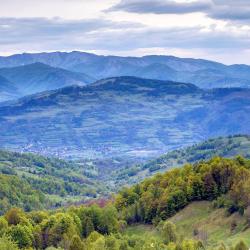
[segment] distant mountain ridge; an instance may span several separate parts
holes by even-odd
[[[2,147],[39,153],[56,155],[66,158],[70,157],[77,158],[102,158],[123,155],[127,157],[153,157],[170,150],[194,144],[211,137],[234,134],[250,134],[250,119],[249,115],[250,109],[250,90],[240,88],[203,90],[192,84],[127,77],[116,77],[102,80],[86,86],[70,86],[57,90],[49,91],[30,96],[11,102],[0,107],[0,143]]]
[[[200,59],[184,58],[180,58],[172,56],[155,56],[157,55],[138,57],[101,56],[83,52],[74,51],[69,53],[65,52],[39,53],[37,54],[20,54],[7,57],[0,57],[0,67],[14,67],[38,62],[72,71],[83,73],[97,80],[110,77],[125,76],[131,76],[162,80],[167,80],[183,82],[189,82],[194,84],[201,88],[237,87],[242,87],[246,88],[250,87],[250,66],[246,65],[232,65],[228,66],[221,63]]]
[[[0,82],[2,77],[8,82],[8,86],[6,86],[7,92],[14,93],[19,97],[44,91],[51,90],[64,87],[70,85],[76,84],[80,85],[84,85],[94,81],[94,79],[82,73],[73,72],[63,69],[52,67],[48,65],[38,62],[30,64],[8,68],[0,68]],[[2,81],[0,86],[3,86]],[[0,96],[2,95],[0,91]]]

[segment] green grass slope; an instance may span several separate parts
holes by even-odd
[[[234,246],[236,242],[242,240],[250,246],[250,228],[246,228],[248,218],[247,215],[242,216],[238,213],[228,215],[224,208],[218,209],[214,208],[212,202],[206,201],[200,201],[198,202],[193,202],[168,220],[172,222],[176,225],[177,233],[183,239],[189,239],[200,240],[205,243],[207,249],[217,249],[221,242],[223,242],[228,246]],[[138,224],[130,226],[125,230],[125,234],[130,237],[136,235],[146,239],[154,237],[162,241],[162,237],[157,228],[152,225]]]
[[[205,242],[212,249],[219,244],[217,243],[223,242],[230,246],[235,242],[243,240],[250,246],[250,230],[247,226],[248,215],[242,216],[238,213],[235,213],[231,215],[228,215],[224,208],[218,209],[213,208],[212,202],[204,201],[201,202],[195,202],[186,207],[170,219],[169,220],[174,223],[177,227],[177,232],[183,237],[190,238],[199,239]]]

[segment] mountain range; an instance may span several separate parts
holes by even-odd
[[[67,70],[54,67],[41,63],[36,62],[36,63],[20,66],[8,68],[1,68],[0,71],[0,96],[3,101],[36,93],[48,90],[51,90],[75,84],[80,85],[84,85],[94,81],[94,79],[82,73],[72,72]]]
[[[56,90],[43,92],[1,105],[0,110],[0,143],[3,147],[23,151],[37,152],[45,155],[50,154],[62,157],[85,158],[111,157],[119,155],[126,155],[126,157],[151,157],[176,148],[187,146],[211,137],[243,133],[246,134],[250,133],[250,119],[249,115],[250,109],[250,89],[233,88],[204,90],[192,84],[166,81],[144,79],[133,77],[113,77],[85,86],[71,86]]]
[[[0,57],[0,72],[0,76],[5,78],[9,81],[11,86],[17,88],[17,92],[12,92],[11,88],[8,92],[0,90],[0,100],[2,101],[42,91],[60,88],[68,85],[92,83],[96,80],[112,77],[123,76],[130,76],[153,79],[193,83],[201,88],[241,87],[246,88],[250,87],[250,66],[246,65],[227,65],[207,60],[187,58],[181,58],[170,56],[158,56],[154,55],[150,56],[136,57],[103,56],[75,51],[70,53],[62,52],[43,53],[33,54],[19,54],[6,57]]]

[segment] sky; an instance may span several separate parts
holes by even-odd
[[[182,57],[202,58],[221,62],[227,64],[250,64],[250,0],[0,0],[0,55],[5,56],[18,53],[30,52],[71,51],[79,50],[105,55],[138,56],[153,54],[172,55]]]

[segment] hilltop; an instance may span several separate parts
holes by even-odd
[[[249,127],[250,119],[248,115],[250,107],[250,90],[237,88],[223,89],[203,90],[192,84],[127,77],[116,77],[102,80],[88,86],[71,86],[26,97],[0,106],[0,142],[3,147],[11,149],[28,151],[48,155],[54,155],[66,158],[108,158],[122,156],[129,158],[152,158],[168,151],[190,145],[212,137],[223,136],[233,134],[246,134],[250,132]]]

